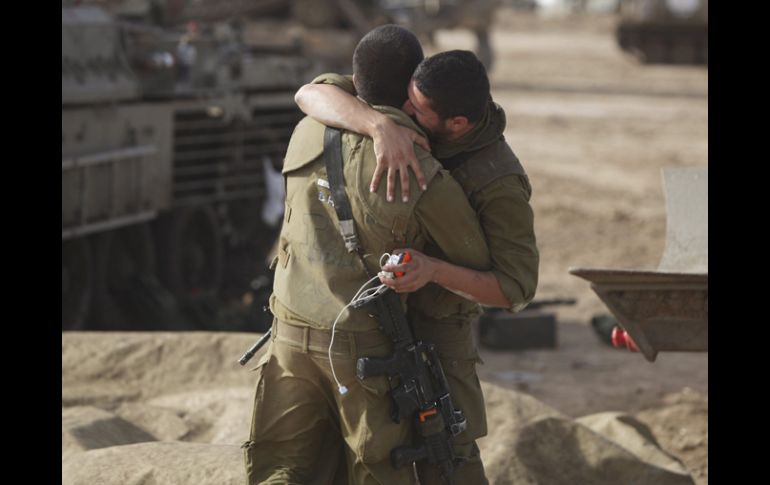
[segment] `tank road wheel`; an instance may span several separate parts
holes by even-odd
[[[281,218],[275,226],[271,226],[263,221],[260,209],[266,203],[264,199],[248,198],[228,203],[226,214],[226,239],[228,243],[225,252],[223,289],[231,291],[241,291],[247,288],[256,275],[264,273],[267,269],[266,257],[274,243],[280,231]]]
[[[162,267],[162,277],[169,290],[176,296],[183,308],[201,324],[208,325],[215,316],[217,295],[221,284],[224,261],[224,246],[221,228],[215,211],[209,205],[179,209],[167,219],[161,221],[160,238],[163,250]]]
[[[155,251],[151,232],[148,224],[137,224],[98,235],[96,239],[96,281],[92,322],[97,329],[126,330],[143,328],[152,323],[144,321],[142,303],[145,291],[147,280],[154,278],[155,268]]]
[[[84,328],[89,312],[92,297],[93,275],[91,251],[88,238],[81,238],[62,241],[62,330],[79,330]]]
[[[698,61],[703,64],[708,65],[708,39],[706,38],[705,40],[699,43],[698,48]]]
[[[663,64],[669,62],[669,49],[666,41],[661,39],[645,39],[645,43],[643,44],[642,49],[645,64]]]
[[[670,51],[670,61],[675,64],[695,64],[698,60],[699,53],[697,48],[699,47],[693,39],[684,37],[680,39],[675,39]]]

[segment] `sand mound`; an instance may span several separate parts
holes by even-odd
[[[238,446],[177,442],[150,442],[92,450],[70,456],[62,461],[62,485],[147,485],[152,484],[175,485],[242,485],[244,481],[243,460],[241,451]]]
[[[79,406],[62,409],[62,459],[82,451],[141,442],[156,441],[156,437],[127,421],[109,412],[93,407]]]
[[[100,396],[105,408],[89,406],[66,407],[62,412],[62,458],[63,484],[110,483],[218,484],[243,482],[243,464],[239,446],[247,438],[251,412],[254,374],[236,364],[237,357],[254,339],[252,335],[181,333],[166,334],[70,333],[63,335],[63,393],[74,403]],[[495,484],[627,484],[684,485],[693,483],[682,464],[661,449],[649,427],[633,417],[619,413],[603,413],[574,420],[527,394],[484,382],[483,387],[487,404],[489,435],[479,441],[490,481]],[[674,406],[691,406],[699,401],[675,396],[670,399]]]
[[[684,388],[681,392],[667,394],[663,399],[664,405],[642,411],[636,415],[638,419],[648,424],[655,437],[669,450],[677,455],[699,483],[707,483],[708,473],[708,396],[689,388]]]
[[[243,387],[228,388],[188,392],[162,396],[148,402],[154,406],[175,410],[183,419],[190,432],[185,436],[185,441],[203,442],[217,444],[240,444],[248,439],[249,425],[251,418],[251,409],[253,401],[253,388]]]
[[[580,483],[615,485],[619,483],[628,484],[690,485],[694,483],[681,463],[661,449],[645,425],[632,417],[618,413],[602,413],[573,420],[528,395],[482,382],[487,403],[489,435],[478,441],[490,482],[496,484],[528,484],[569,485]]]
[[[183,414],[176,410],[144,403],[124,403],[113,412],[119,416],[146,431],[156,437],[160,441],[173,441],[182,439],[190,434],[190,428],[183,418]]]
[[[246,349],[254,343],[259,335],[242,333],[189,332],[182,333],[162,332],[113,332],[108,334],[97,332],[64,332],[62,336],[62,399],[65,406],[90,404],[104,408],[113,409],[123,402],[149,398],[172,392],[216,387],[247,386],[252,385],[252,375],[236,362]]]

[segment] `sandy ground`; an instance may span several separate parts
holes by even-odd
[[[701,67],[643,67],[619,51],[612,36],[613,18],[539,20],[502,10],[497,17],[492,41],[497,57],[491,79],[494,99],[503,106],[509,119],[506,137],[530,175],[534,191],[532,201],[536,218],[536,231],[541,254],[541,272],[538,298],[571,297],[579,300],[576,306],[558,308],[558,347],[554,350],[512,352],[481,350],[485,364],[478,369],[482,380],[532,395],[568,416],[577,417],[601,411],[617,410],[632,413],[650,426],[663,448],[681,459],[699,485],[708,484],[707,448],[708,356],[704,353],[663,353],[651,364],[640,355],[610,348],[601,343],[587,324],[592,315],[607,311],[586,281],[567,274],[568,267],[655,268],[664,248],[666,220],[660,168],[706,165],[708,144],[708,71]],[[68,379],[68,367],[63,367],[63,408],[86,404],[113,411],[120,405],[142,399],[142,393],[123,383],[159,364],[163,355],[148,354],[125,372],[110,372],[109,359],[120,359],[119,350],[104,356],[103,371],[94,371],[88,380]],[[463,31],[440,32],[435,49],[472,48],[473,38]],[[174,370],[189,389],[208,378],[192,374],[186,380],[184,367]],[[63,356],[81,362],[77,348],[68,348],[63,338]],[[227,353],[237,355],[250,339],[242,337]],[[149,381],[162,386],[165,377],[159,374]],[[100,334],[94,334],[87,340],[98,345]],[[241,377],[232,379],[234,386],[244,383]]]

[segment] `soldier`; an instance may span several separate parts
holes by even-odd
[[[389,458],[392,448],[411,443],[413,422],[403,419],[398,425],[391,420],[388,377],[382,376],[359,380],[355,374],[356,359],[363,356],[387,357],[392,351],[392,343],[366,309],[344,309],[368,276],[358,255],[348,252],[340,234],[324,158],[324,125],[306,117],[297,125],[289,143],[283,169],[286,186],[286,208],[275,265],[274,292],[269,303],[274,316],[270,346],[257,365],[258,375],[249,441],[243,444],[248,483],[386,483],[410,484],[416,481],[412,467],[392,468]],[[405,246],[421,249],[428,242],[441,250],[451,262],[480,270],[491,268],[488,249],[475,215],[460,186],[427,151],[416,147],[417,162],[425,176],[426,190],[413,189],[406,204],[389,204],[384,201],[384,188],[375,194],[367,189],[377,164],[371,139],[357,133],[342,132],[342,153],[345,184],[368,272],[378,273],[380,255]],[[411,32],[391,24],[371,30],[359,43],[353,55],[353,85],[363,101],[398,125],[425,135],[400,108],[408,101],[406,87],[413,71],[423,57],[419,42]]]
[[[503,137],[506,120],[502,108],[492,101],[486,71],[472,53],[467,51],[449,51],[427,58],[418,67],[408,85],[409,100],[404,109],[430,134],[434,155],[461,185],[478,216],[487,239],[493,264],[491,272],[478,272],[450,264],[438,248],[427,246],[424,253],[411,250],[412,262],[399,266],[385,266],[385,271],[406,270],[404,278],[381,280],[399,292],[417,291],[408,298],[408,313],[418,337],[436,344],[448,377],[453,398],[468,420],[467,430],[454,438],[456,453],[469,461],[455,471],[456,483],[487,483],[475,440],[487,434],[483,396],[474,366],[480,359],[472,337],[471,322],[479,313],[478,303],[519,311],[534,297],[537,284],[539,258],[534,231],[533,212],[529,204],[532,189],[525,171]],[[376,189],[387,164],[388,200],[393,200],[396,171],[400,171],[403,201],[411,196],[407,166],[413,168],[421,185],[423,179],[411,148],[417,136],[395,125],[350,95],[355,90],[348,77],[326,73],[299,90],[295,99],[303,111],[325,123],[371,135],[378,152],[378,167],[372,179],[372,191]],[[418,465],[421,484],[441,483],[434,470]]]

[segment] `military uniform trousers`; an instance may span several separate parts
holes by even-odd
[[[385,376],[358,379],[355,375],[356,358],[363,356],[385,357],[391,353],[393,345],[381,331],[359,332],[336,331],[334,338],[332,356],[337,377],[348,390],[343,396],[339,393],[329,364],[328,347],[331,332],[295,326],[276,319],[273,324],[273,338],[257,366],[257,383],[249,441],[243,445],[249,485],[260,484],[405,484],[416,484],[413,468],[407,466],[397,470],[391,466],[389,459],[391,448],[411,442],[413,424],[409,419],[397,424],[390,419],[389,384]]]

